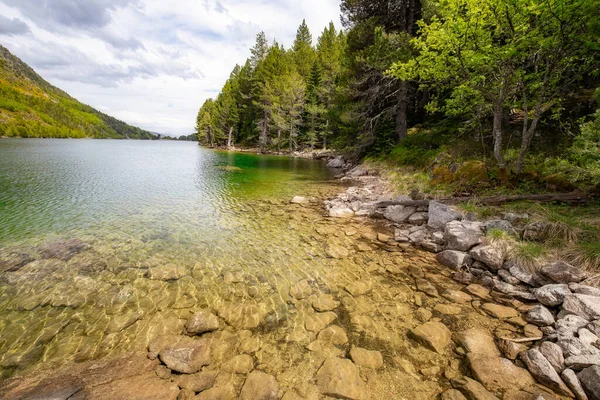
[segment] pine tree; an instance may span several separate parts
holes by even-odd
[[[303,20],[297,31],[296,37],[292,48],[294,57],[294,61],[298,72],[306,79],[309,77],[311,67],[316,57],[315,51],[312,45],[312,36],[305,20]]]

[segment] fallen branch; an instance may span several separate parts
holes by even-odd
[[[499,339],[516,343],[520,343],[531,342],[541,340],[544,338],[542,337],[537,337],[527,338],[515,339],[503,337],[502,337]]]
[[[479,198],[477,197],[454,197],[434,200],[441,203],[448,204],[456,204],[464,202],[472,201],[478,204],[494,205],[509,202],[525,200],[539,202],[548,202],[583,203],[588,202],[594,199],[590,196],[579,192],[571,192],[573,193],[550,194],[513,195],[509,196],[503,195]],[[385,207],[394,205],[411,206],[415,207],[428,206],[431,200],[405,200],[401,201],[382,201],[375,204],[376,208]]]

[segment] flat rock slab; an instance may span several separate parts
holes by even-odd
[[[431,350],[442,354],[451,341],[451,332],[443,323],[430,321],[432,322],[427,322],[413,329],[408,334],[419,343]]]
[[[318,371],[316,376],[317,384],[320,393],[324,395],[339,398],[355,400],[365,400],[369,398],[369,394],[367,386],[360,376],[359,371],[355,364],[351,361],[347,359],[333,358],[329,358],[323,364]]]
[[[460,332],[455,335],[457,342],[464,348],[467,353],[478,353],[490,356],[499,357],[500,353],[495,343],[493,338],[488,331],[480,328],[473,328]]]
[[[496,318],[501,319],[507,319],[520,316],[519,312],[515,309],[511,307],[504,306],[493,303],[486,303],[481,305],[481,309],[489,315]]]
[[[137,400],[176,400],[180,390],[176,383],[160,379],[154,374],[146,374],[139,376],[118,380],[102,385],[84,391],[85,399],[96,400],[114,400],[118,399]]]
[[[583,271],[567,263],[562,261],[558,261],[544,266],[540,270],[541,274],[553,281],[557,283],[564,283],[566,284],[574,282],[575,283],[579,283],[587,277],[587,274]]]
[[[469,353],[467,356],[471,369],[475,378],[485,386],[489,391],[497,393],[503,393],[511,389],[521,389],[535,384],[535,381],[528,371],[515,365],[512,361],[502,357],[480,353]]]
[[[346,286],[345,288],[351,295],[355,297],[369,293],[372,289],[372,283],[363,281],[355,281]]]

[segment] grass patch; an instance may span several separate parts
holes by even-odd
[[[585,270],[599,272],[600,270],[600,245],[599,241],[594,243],[581,243],[569,248],[562,253],[562,256],[569,262],[576,265]]]
[[[547,249],[543,244],[530,242],[518,242],[512,249],[509,255],[510,259],[511,259],[521,264],[531,268],[535,267],[545,261]]]

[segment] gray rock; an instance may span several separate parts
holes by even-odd
[[[563,303],[565,297],[571,293],[567,284],[552,284],[550,285],[546,285],[536,289],[535,288],[533,292],[539,302],[545,305],[550,306],[557,306]]]
[[[535,295],[529,291],[526,287],[520,286],[516,286],[497,280],[493,280],[493,284],[491,287],[502,293],[504,293],[513,297],[519,298],[525,300],[531,301],[536,299]]]
[[[565,361],[561,347],[555,343],[547,341],[541,344],[538,349],[543,356],[548,360],[555,370],[559,373],[565,368]]]
[[[529,214],[525,213],[521,214],[510,212],[504,212],[506,213],[501,213],[502,220],[503,219],[508,221],[511,223],[517,223],[525,221],[529,219]]]
[[[68,261],[77,254],[91,247],[86,243],[78,239],[71,239],[65,241],[57,242],[46,244],[40,247],[39,250],[41,257],[47,259],[53,258],[62,260],[63,261]]]
[[[424,212],[417,212],[413,214],[408,218],[408,223],[415,225],[421,225],[427,222],[428,218],[428,213]]]
[[[554,315],[545,307],[541,305],[537,305],[530,310],[525,316],[525,319],[529,322],[538,326],[546,326],[554,324]]]
[[[559,338],[569,338],[573,337],[580,328],[584,327],[588,324],[587,320],[581,317],[574,314],[569,314],[558,320],[555,325]]]
[[[573,294],[571,295],[567,295],[563,303],[563,310],[573,314],[577,315],[590,321],[600,319],[600,297],[598,297],[580,294]]]
[[[386,208],[383,214],[385,219],[389,220],[393,222],[400,223],[408,221],[409,217],[410,217],[415,213],[416,209],[415,207],[398,205],[393,205],[395,206],[390,206]]]
[[[600,366],[596,365],[596,366],[589,367],[580,372],[577,376],[590,400],[600,400]]]
[[[502,251],[493,246],[489,245],[479,245],[471,250],[469,254],[473,259],[481,262],[488,266],[490,269],[497,270],[501,268],[504,262],[504,255]]]
[[[521,284],[521,281],[512,275],[509,270],[504,269],[500,269],[499,271],[498,269],[498,275],[501,279],[510,284],[515,285]]]
[[[354,216],[354,211],[347,206],[343,204],[334,204],[329,210],[329,215],[330,217],[339,218],[350,218]]]
[[[512,236],[518,236],[517,232],[510,222],[505,220],[492,220],[485,222],[484,228],[486,232],[487,232],[493,229],[500,230]]]
[[[595,347],[585,344],[578,339],[573,337],[574,338],[560,339],[556,343],[562,348],[565,359],[573,356],[592,355],[600,355],[600,351]]]
[[[345,163],[344,159],[340,156],[337,156],[339,157],[334,158],[327,162],[326,166],[332,168],[342,168],[345,164]]]
[[[565,359],[565,364],[570,368],[574,370],[580,370],[596,365],[600,365],[600,355],[581,355],[577,356],[571,356]]]
[[[544,222],[535,222],[528,224],[524,227],[523,234],[523,239],[529,241],[543,241],[547,238],[548,223]]]
[[[600,320],[596,320],[591,322],[586,326],[588,330],[589,330],[597,336],[599,336],[600,338]]]
[[[582,341],[584,344],[589,345],[596,345],[600,341],[599,340],[598,336],[593,333],[589,330],[585,328],[581,328],[578,332],[578,336],[581,342]]]
[[[440,245],[431,241],[425,240],[420,242],[420,247],[421,247],[425,250],[432,253],[438,253],[442,251],[443,247]]]
[[[540,270],[541,274],[548,278],[557,283],[569,283],[573,282],[578,283],[585,279],[587,275],[581,270],[567,263],[562,261],[558,261],[544,266]]]
[[[532,374],[533,374],[537,381],[553,390],[560,395],[569,396],[573,397],[573,395],[569,389],[562,380],[549,361],[543,356],[541,352],[536,349],[531,349],[521,354],[523,360]]]
[[[461,214],[447,205],[441,203],[436,201],[431,201],[429,204],[428,215],[429,217],[428,222],[428,226],[436,230],[444,230],[446,225],[448,222],[461,219]]]
[[[569,369],[565,369],[561,374],[561,376],[564,381],[574,394],[577,400],[589,400],[577,376],[573,370]]]
[[[413,232],[409,235],[409,239],[411,243],[419,243],[425,240],[427,236],[427,232],[423,230],[420,230]]]
[[[357,166],[348,172],[347,175],[348,176],[352,178],[357,178],[363,176],[365,176],[369,174],[369,171],[366,169],[359,166]]]
[[[463,267],[469,267],[472,263],[472,259],[467,253],[453,250],[447,250],[437,254],[436,258],[441,264],[456,270],[460,269]]]
[[[467,251],[476,245],[481,243],[483,237],[483,233],[481,229],[481,224],[477,222],[461,221],[452,221],[445,225],[444,238],[447,243],[447,249],[452,250]]]
[[[437,244],[442,245],[446,244],[443,232],[436,231],[431,234],[431,238],[433,242]]]
[[[584,285],[577,283],[570,283],[569,286],[570,290],[574,293],[588,295],[598,297],[600,297],[600,288]]]

